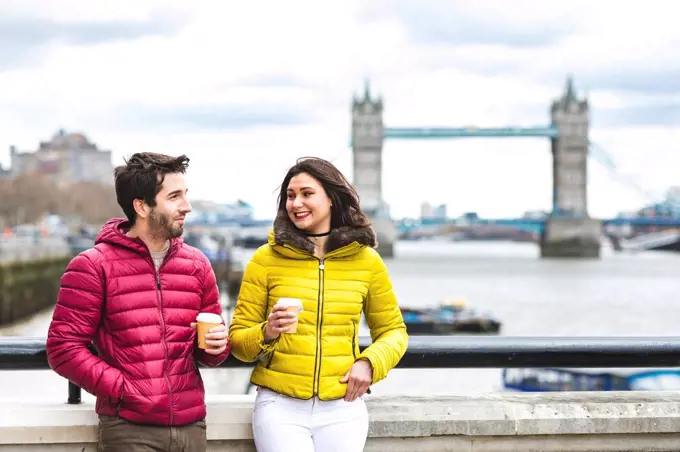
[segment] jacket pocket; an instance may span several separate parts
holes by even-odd
[[[195,426],[200,427],[198,428],[206,429],[207,427],[207,423],[205,419],[202,419],[195,422]]]
[[[99,424],[100,429],[107,428],[111,428],[128,423],[125,420],[117,416],[98,415],[99,421],[98,426]]]
[[[120,387],[118,394],[111,394],[111,405],[116,407],[116,416],[117,416],[121,406],[123,403],[123,399],[125,396],[126,389],[125,388],[126,385],[125,382],[126,381],[125,374],[121,372],[120,379],[121,380]]]
[[[198,390],[203,390],[202,385],[202,377],[199,368],[198,363],[194,360],[196,359],[192,359],[191,362],[191,367],[193,372],[192,377],[193,379],[192,384],[192,388]]]
[[[265,366],[266,369],[269,369],[271,365],[274,355],[275,351],[272,351],[267,359]]]
[[[120,393],[117,399],[113,400],[112,401],[115,406],[115,415],[118,416],[124,401],[125,396],[126,392],[126,379],[124,374],[122,374],[121,377],[122,381],[120,391]]]
[[[354,321],[352,322],[353,326],[352,348],[352,350],[353,360],[356,362],[358,354],[357,352],[358,350],[358,342],[357,323],[359,323]],[[371,394],[371,391],[370,386],[367,390],[367,394]]]

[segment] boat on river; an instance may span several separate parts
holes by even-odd
[[[504,389],[512,391],[531,392],[576,391],[607,391],[680,390],[680,368],[640,368],[636,369],[620,368],[611,369],[607,368],[580,369],[564,368],[513,368],[503,369],[502,376]]]
[[[450,299],[442,301],[437,307],[423,308],[412,308],[402,307],[401,310],[409,335],[441,335],[464,334],[499,334],[501,327],[501,322],[492,315],[469,308],[464,300]]]

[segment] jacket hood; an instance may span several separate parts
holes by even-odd
[[[352,249],[367,246],[372,248],[376,248],[378,244],[375,232],[370,226],[358,228],[347,226],[343,226],[332,230],[327,240],[325,254],[346,248],[348,252]],[[291,246],[307,254],[314,255],[314,243],[305,236],[303,232],[294,226],[290,220],[285,214],[279,213],[273,224],[273,230],[270,232],[268,241],[271,246],[283,247],[287,245]],[[276,249],[281,252],[281,247]]]
[[[149,251],[147,247],[141,239],[128,237],[126,234],[130,229],[129,220],[122,218],[113,218],[104,224],[101,229],[95,240],[95,245],[101,243],[106,243],[112,245],[129,249],[143,255],[148,255]],[[171,250],[183,242],[181,237],[170,240],[169,250]]]

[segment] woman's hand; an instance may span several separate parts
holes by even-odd
[[[264,332],[264,337],[265,343],[269,343],[276,339],[292,325],[297,321],[297,313],[287,311],[285,306],[277,306],[275,305],[269,315]]]
[[[373,371],[371,363],[366,359],[358,359],[352,366],[348,372],[340,381],[340,383],[346,383],[347,385],[346,393],[344,399],[346,401],[351,402],[364,395],[368,390],[373,378]]]

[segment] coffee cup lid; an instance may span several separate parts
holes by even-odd
[[[300,299],[294,298],[280,298],[277,302],[276,304],[287,308],[290,307],[298,307],[301,311],[302,309],[302,302]]]
[[[222,323],[222,317],[219,315],[214,313],[202,312],[203,313],[199,313],[196,319],[197,322],[214,323]]]

